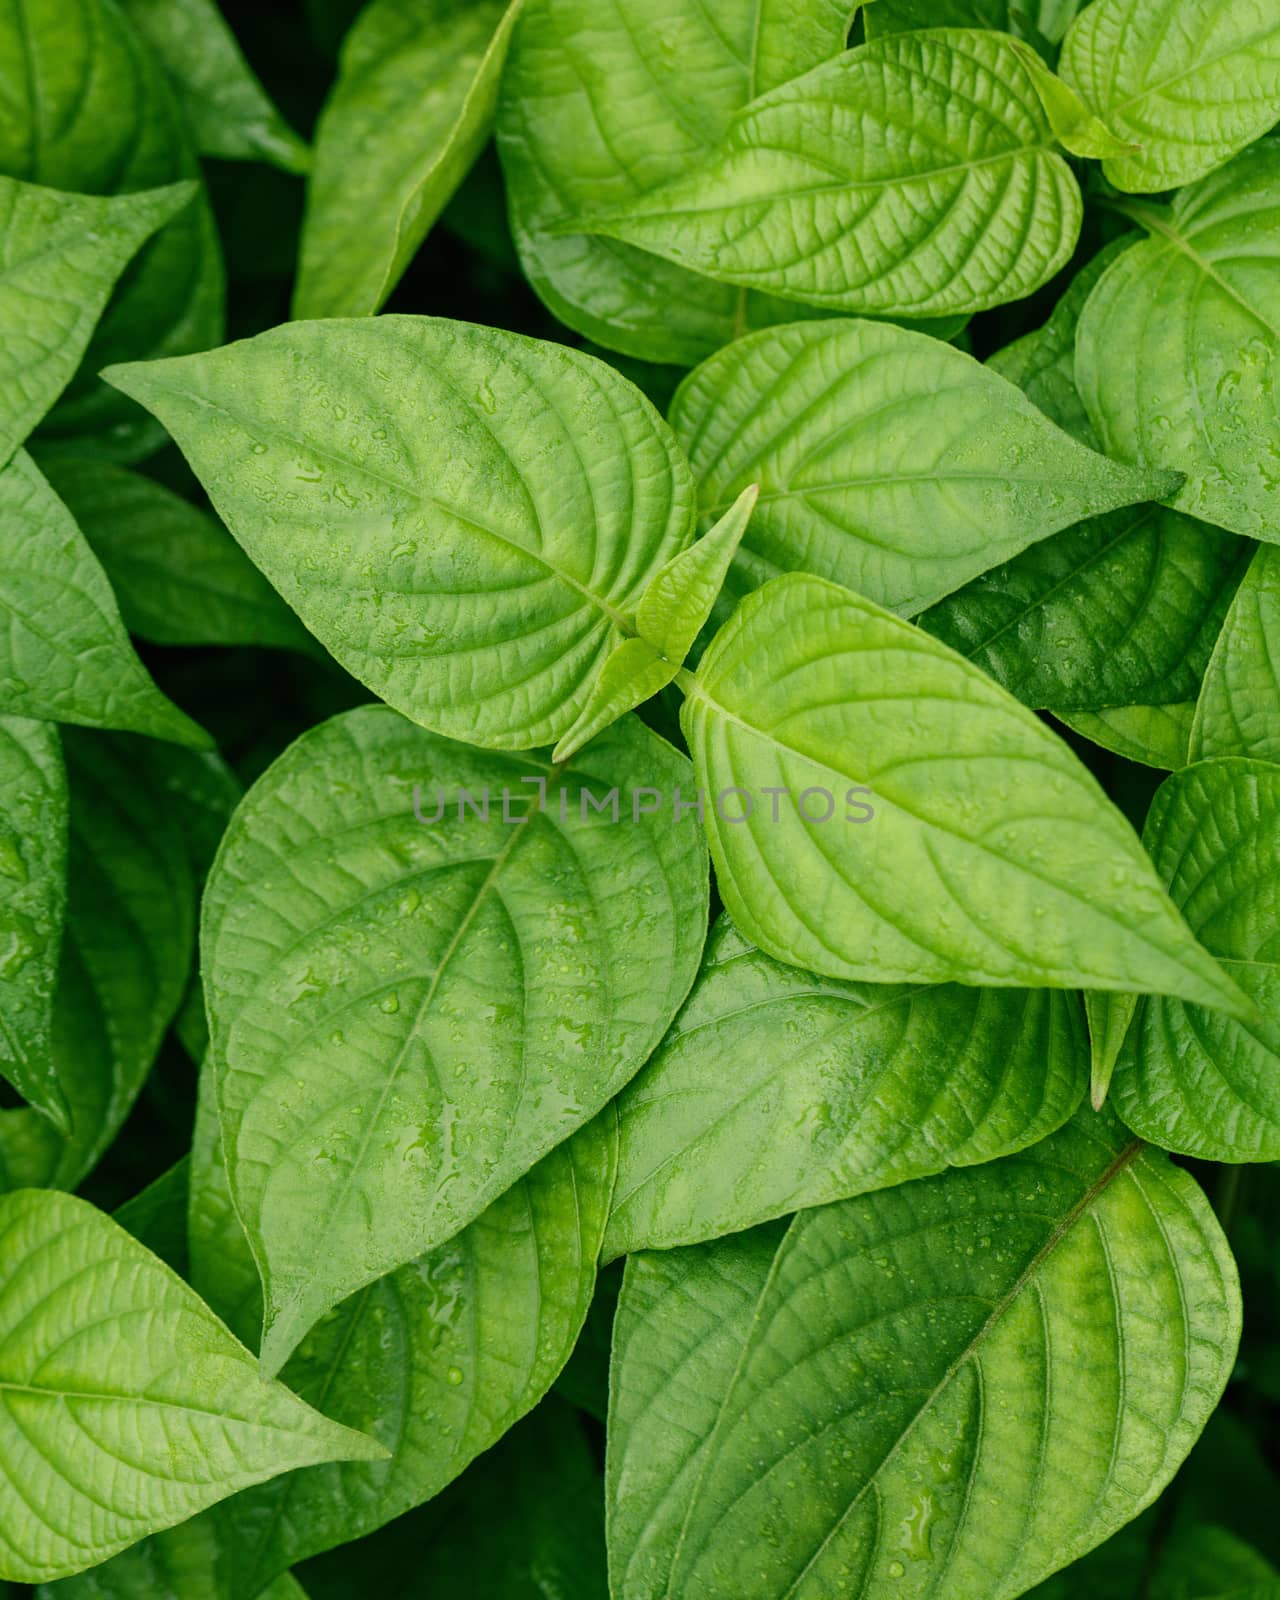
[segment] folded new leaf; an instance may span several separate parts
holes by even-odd
[[[263,1276],[266,1299],[263,1365],[274,1373],[319,1316],[357,1289],[452,1237],[547,1152],[595,1114],[641,1066],[665,1031],[694,979],[707,924],[708,869],[704,839],[692,813],[672,822],[677,790],[692,804],[692,766],[634,717],[614,725],[567,765],[485,752],[431,736],[383,706],[352,711],[304,735],[251,790],[231,822],[205,894],[202,950],[224,1148],[232,1193]]]
[[[0,467],[5,463],[48,411],[74,375],[116,281],[144,241],[193,199],[198,187],[190,181],[112,198],[59,192],[0,176]]]
[[[603,667],[576,725],[559,741],[552,758],[558,762],[570,756],[599,731],[653,696],[675,679],[699,632],[710,616],[759,492],[752,484],[704,536],[674,558],[655,575],[641,599],[635,618],[639,636],[617,645]]]
[[[1023,1154],[799,1214],[785,1233],[775,1224],[714,1243],[631,1258],[615,1325],[608,1478],[611,1592],[620,1600],[698,1595],[699,1600],[818,1600],[851,1592],[870,1600],[931,1591],[1009,1600],[1108,1537],[1156,1497],[1187,1454],[1222,1392],[1234,1361],[1241,1321],[1236,1267],[1213,1213],[1191,1176],[1126,1134],[1114,1120],[1089,1113]]]
[[[708,833],[724,903],[746,935],[777,959],[830,975],[877,982],[918,980],[1164,991],[1251,1017],[1253,1007],[1186,928],[1128,824],[1075,756],[1042,722],[963,658],[896,616],[824,580],[792,573],[749,596],[713,641],[690,684],[681,719],[704,792]]]
[[[374,1460],[385,1453],[374,1440],[327,1420],[281,1385],[262,1380],[251,1356],[190,1288],[119,1226],[86,1202],[55,1191],[22,1190],[0,1197],[0,1576],[18,1582],[43,1582],[84,1570],[159,1528],[170,1527],[229,1494],[294,1467],[330,1460]]]
[[[883,37],[834,59],[753,102],[735,118],[721,144],[693,169],[621,208],[580,217],[556,230],[615,237],[717,279],[829,309],[912,316],[974,312],[1030,294],[1067,262],[1079,234],[1083,202],[1073,174],[1054,146],[1054,133],[1013,38],[975,29],[935,29]]]
[[[380,697],[427,728],[489,748],[521,749],[556,743],[576,722],[612,647],[634,631],[634,612],[651,577],[690,540],[694,497],[688,467],[670,430],[646,400],[610,366],[575,351],[490,328],[421,317],[386,316],[367,320],[295,323],[199,356],[108,369],[109,380],[151,409],[173,433],[230,531],[321,642]]]

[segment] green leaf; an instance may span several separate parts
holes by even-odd
[[[1104,450],[1117,458],[1186,472],[1186,483],[1171,503],[1179,509],[1246,536],[1276,542],[1280,537],[1280,460],[1266,443],[1274,424],[1273,384],[1280,355],[1280,292],[1276,288],[1280,229],[1280,141],[1264,141],[1211,177],[1177,195],[1170,209],[1129,206],[1152,236],[1116,258],[1094,288],[1079,322],[1076,369],[1078,388]]]
[[[841,983],[780,965],[751,947],[726,919],[712,932],[699,981],[662,1045],[617,1101],[621,1135],[618,1178],[606,1244],[606,1257],[713,1238],[789,1212],[1007,1154],[1052,1133],[1077,1109],[1087,1080],[1085,1041],[1077,998],[1055,992]]]
[[[276,1479],[227,1503],[217,1515],[231,1597],[256,1593],[273,1574],[322,1550],[360,1537],[434,1496],[541,1399],[572,1350],[591,1301],[616,1164],[616,1122],[610,1110],[551,1152],[454,1239],[358,1292],[323,1319],[283,1370],[287,1386],[349,1427],[379,1439],[391,1453],[386,1461],[336,1468],[314,1467]],[[236,1332],[251,1336],[261,1317],[261,1297],[252,1254],[233,1211],[204,1081],[191,1195],[192,1282]]]
[[[604,663],[587,702],[574,725],[558,742],[553,753],[553,761],[557,763],[567,760],[598,733],[655,695],[675,679],[681,663],[666,659],[655,646],[644,639],[632,638],[617,645]]]
[[[57,732],[50,725],[15,717],[0,717],[0,1073],[29,1102],[66,1132],[69,1114],[51,1062],[54,989],[65,909],[68,814],[67,784]]]
[[[0,388],[0,462],[7,461],[58,398],[74,374],[115,283],[143,242],[193,199],[197,186],[187,183],[109,200],[54,191],[0,177]]]
[[[1163,705],[1118,707],[1091,712],[1058,712],[1058,719],[1081,736],[1129,760],[1163,770],[1175,770],[1187,764],[1195,701]]]
[[[0,0],[0,173],[47,187],[93,195],[126,194],[200,176],[179,108],[157,61],[112,0]],[[212,214],[202,190],[141,252],[105,310],[76,377],[41,429],[45,443],[133,460],[158,447],[163,432],[97,378],[107,362],[178,354],[217,343],[223,335],[223,268]]]
[[[832,976],[871,981],[960,981],[974,984],[1172,991],[1247,1015],[1251,1008],[1170,904],[1130,828],[1071,752],[1037,718],[961,657],[880,607],[822,580],[793,573],[752,594],[714,640],[689,687],[681,718],[702,788],[718,798],[705,811],[723,902],[745,935],[777,959]],[[758,801],[746,822],[729,821],[747,810],[744,802],[718,803],[730,784]]]
[[[200,747],[211,743],[207,735],[157,689],[130,644],[109,581],[69,513],[25,451],[20,451],[0,473],[0,534],[8,554],[0,575],[0,605],[8,618],[0,643],[0,713],[129,730]]]
[[[1027,705],[1054,710],[1095,710],[1136,704],[1165,705],[1194,699],[1252,548],[1247,542],[1159,505],[1146,504],[1080,523],[977,578],[918,618],[922,627],[971,660]]]
[[[744,535],[759,494],[759,484],[749,484],[701,538],[670,561],[653,577],[636,611],[639,634],[661,652],[664,659],[681,665],[709,617]]]
[[[575,219],[624,205],[686,172],[715,148],[736,114],[760,95],[838,54],[846,43],[850,11],[847,0],[718,0],[712,9],[695,0],[652,0],[639,28],[625,5],[601,6],[597,0],[529,0],[514,36],[498,110],[498,142],[510,200],[512,226],[526,278],[559,320],[602,345],[648,361],[690,366],[746,330],[797,314],[795,310],[712,281],[612,240],[560,232]]]
[[[373,0],[361,14],[343,46],[338,78],[320,119],[292,313],[295,318],[363,316],[378,312],[489,137],[504,62],[522,0]]]
[[[223,1497],[292,1466],[338,1459],[373,1461],[384,1454],[376,1442],[327,1420],[282,1387],[258,1378],[250,1355],[179,1278],[100,1211],[68,1195],[26,1189],[0,1200],[0,1576],[34,1583],[79,1572],[159,1528],[171,1526]]]
[[[1144,831],[1144,842],[1172,897],[1204,944],[1256,1003],[1260,1014],[1250,1025],[1181,1001],[1147,998],[1140,1005],[1117,1062],[1112,1092],[1117,1111],[1134,1130],[1172,1150],[1230,1162],[1280,1159],[1280,853],[1280,767],[1256,760],[1233,758],[1201,762],[1169,777],[1156,795]]]
[[[343,1548],[303,1569],[312,1600],[347,1600],[366,1586],[369,1572],[377,1572],[380,1600],[608,1600],[600,1475],[580,1422],[565,1406],[546,1403],[473,1466],[464,1477],[430,1505],[366,1541]]]
[[[181,819],[168,796],[138,775],[148,772],[141,740],[66,729],[63,741],[71,792],[67,913],[53,1013],[52,1068],[71,1113],[71,1135],[61,1138],[46,1119],[26,1110],[0,1112],[0,1177],[9,1183],[76,1187],[110,1146],[136,1099],[182,997],[190,967],[195,931],[195,891]]]
[[[1095,1111],[1100,1111],[1106,1101],[1118,1056],[1139,1001],[1139,996],[1129,993],[1110,993],[1089,991],[1084,995],[1091,1046],[1090,1103]]]
[[[1271,761],[1280,760],[1280,551],[1264,545],[1257,550],[1228,613],[1205,676],[1191,732],[1190,759],[1241,754]]]
[[[897,611],[917,612],[1024,547],[1090,515],[1175,491],[1173,475],[1145,473],[1105,460],[1068,437],[1011,384],[962,352],[919,333],[869,321],[841,320],[782,326],[736,342],[689,375],[672,404],[672,424],[691,459],[704,517],[715,518],[752,482],[761,492],[729,580],[732,595],[747,593],[780,572],[803,570],[844,584]]]
[[[215,0],[122,0],[124,13],[157,55],[172,79],[197,146],[203,154],[231,160],[265,160],[290,173],[305,173],[310,163],[310,151],[280,115],[246,61]]]
[[[581,216],[579,230],[615,237],[724,281],[832,310],[915,317],[977,311],[1023,297],[1049,280],[1069,259],[1079,234],[1083,204],[1072,171],[1053,148],[1053,134],[1015,42],[1003,35],[963,28],[887,36],[837,58],[753,103],[734,120],[720,146],[693,171],[621,207]]]
[[[1086,1114],[1029,1152],[800,1214],[780,1240],[775,1230],[631,1260],[617,1320],[608,1472],[611,1580],[617,1600],[696,1594],[700,1600],[814,1600],[849,1591],[874,1600],[915,1592],[1012,1597],[1104,1539],[1156,1497],[1191,1446],[1222,1391],[1233,1362],[1241,1322],[1235,1264],[1210,1208],[1190,1176],[1121,1132],[1113,1121]]]
[[[1123,157],[1139,147],[1118,137],[1102,120],[1091,112],[1074,88],[1051,71],[1040,54],[1027,45],[1019,43],[1015,48],[1034,85],[1055,136],[1069,152],[1079,157],[1102,160],[1113,157]]]
[[[151,642],[168,645],[272,645],[316,654],[315,641],[217,520],[151,479],[101,460],[56,457],[45,465],[51,485],[69,509],[110,579],[128,632]]]
[[[386,316],[374,320],[291,325],[205,355],[111,370],[110,380],[153,410],[173,433],[231,532],[311,630],[345,667],[390,704],[434,731],[489,747],[524,748],[554,743],[576,722],[606,656],[633,628],[632,615],[652,574],[689,541],[694,488],[675,440],[649,404],[607,365],[569,350],[492,329],[427,318]]]
[[[1174,188],[1207,175],[1274,126],[1280,94],[1280,18],[1269,0],[1095,0],[1078,16],[1063,44],[1059,71],[1117,136],[1137,147],[1128,154],[1111,153],[1103,168],[1108,181],[1126,192],[1153,192]]]
[[[1034,44],[1049,46],[1059,44],[1083,0],[876,0],[863,11],[868,39],[892,32],[912,31],[934,27],[980,27],[1013,34]]]
[[[706,847],[691,815],[674,827],[640,796],[692,791],[690,765],[634,719],[613,725],[565,768],[528,756],[493,756],[431,737],[382,707],[353,711],[302,737],[247,796],[228,832],[204,898],[203,959],[224,1143],[233,1194],[267,1289],[263,1363],[273,1373],[320,1315],[366,1283],[447,1240],[618,1091],[656,1045],[693,981],[706,929]],[[607,804],[619,789],[626,793],[614,821]],[[317,1228],[331,1247],[316,1255]]]

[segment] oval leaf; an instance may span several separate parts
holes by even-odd
[[[374,1460],[384,1453],[374,1441],[328,1420],[282,1387],[257,1376],[252,1357],[181,1280],[110,1219],[82,1200],[50,1191],[23,1190],[0,1198],[0,1577],[35,1583],[79,1572],[159,1528],[171,1526],[224,1497],[292,1466],[338,1459]]]
[[[1265,545],[1257,550],[1229,611],[1204,677],[1191,734],[1190,758],[1237,755],[1280,762],[1280,550]]]
[[[1126,153],[1080,152],[1107,156],[1103,169],[1109,182],[1128,193],[1169,190],[1205,176],[1274,126],[1280,97],[1280,18],[1270,0],[1094,0],[1079,15],[1063,43],[1059,71],[1117,137],[1133,147]]]
[[[1172,502],[1177,508],[1249,537],[1280,543],[1280,457],[1269,442],[1275,427],[1274,389],[1280,355],[1280,140],[1262,142],[1212,177],[1178,194],[1170,209],[1134,208],[1152,237],[1119,255],[1096,285],[1080,319],[1076,363],[1077,384],[1098,437],[1109,456],[1187,473],[1186,484]]]
[[[1239,1288],[1229,1248],[1191,1176],[1089,1113],[1029,1152],[801,1214],[779,1242],[771,1230],[692,1249],[633,1258],[619,1308],[610,1422],[609,1529],[612,1593],[620,1600],[696,1594],[700,1600],[819,1600],[850,1592],[874,1600],[915,1592],[1013,1597],[1106,1538],[1156,1497],[1183,1459],[1225,1387],[1240,1334]]]
[[[113,199],[67,194],[0,177],[0,464],[6,461],[53,405],[75,373],[116,281],[144,241],[193,199],[197,186],[185,183]]]
[[[939,29],[884,37],[824,65],[753,103],[733,121],[721,145],[693,171],[621,208],[581,218],[578,229],[620,239],[718,279],[827,309],[911,316],[974,312],[1030,294],[1067,262],[1079,234],[1083,206],[1075,178],[1053,146],[1053,133],[1014,40],[971,29]]]
[[[747,822],[731,822],[746,806],[707,806],[707,827],[724,903],[746,935],[776,958],[835,976],[879,982],[916,980],[1169,991],[1248,1013],[1247,1001],[1193,937],[1167,897],[1129,826],[1074,755],[1037,718],[967,662],[925,634],[858,596],[818,579],[790,574],[750,596],[713,642],[689,686],[681,718],[703,788],[716,795],[732,784],[757,798]],[[772,788],[790,797],[764,803]]]
[[[363,10],[343,45],[338,79],[320,118],[292,313],[295,318],[361,316],[378,312],[489,136],[501,73],[521,0],[375,0]]]
[[[1112,1090],[1117,1111],[1133,1129],[1171,1149],[1226,1162],[1280,1160],[1280,840],[1280,768],[1265,762],[1234,758],[1201,762],[1170,777],[1156,794],[1143,837],[1172,897],[1205,945],[1257,1004],[1260,1018],[1245,1026],[1219,1013],[1170,999],[1144,998],[1126,1035],[1115,1069]]]
[[[577,720],[605,657],[633,628],[633,612],[652,574],[689,541],[693,493],[688,470],[668,429],[643,397],[606,364],[567,349],[488,328],[427,318],[387,316],[370,321],[290,325],[205,355],[111,370],[110,380],[152,409],[174,435],[231,532],[311,630],[347,669],[405,715],[440,733],[497,749],[554,744]]]
[[[632,1076],[661,1037],[694,978],[706,926],[707,868],[702,835],[691,817],[675,828],[628,798],[617,819],[592,809],[616,789],[691,790],[689,764],[634,719],[616,724],[562,769],[531,757],[487,755],[429,736],[383,707],[357,710],[303,736],[250,793],[232,821],[206,892],[202,948],[221,1121],[232,1190],[267,1288],[263,1363],[274,1372],[310,1326],[341,1298],[454,1235],[548,1150],[592,1116]],[[316,1256],[318,1226],[330,1247]]]
[[[129,642],[109,581],[69,513],[25,451],[20,451],[0,473],[0,534],[8,554],[0,575],[0,600],[7,618],[0,644],[0,713],[135,731],[200,747],[209,746],[209,737],[157,689]]]
[[[749,945],[726,919],[712,932],[699,981],[657,1053],[617,1101],[622,1144],[605,1255],[686,1244],[736,1231],[784,1213],[1007,1154],[1053,1132],[1077,1109],[1085,1087],[1088,1054],[1076,998],[1050,991],[982,990],[955,985],[915,987],[843,983],[780,965]]]
[[[690,456],[705,517],[716,518],[753,482],[761,491],[730,579],[731,593],[746,593],[780,572],[802,570],[840,582],[904,614],[920,610],[1018,551],[1086,516],[1174,492],[1178,480],[1170,474],[1136,472],[1087,450],[1048,420],[1016,387],[965,354],[925,335],[867,321],[841,319],[776,328],[734,343],[691,374],[677,394],[671,413],[673,427]]]
[[[68,1112],[52,1063],[52,1009],[66,897],[68,801],[66,777],[57,732],[47,724],[14,717],[0,717],[0,1072],[20,1094],[66,1131]]]
[[[512,226],[525,276],[559,320],[606,347],[651,361],[691,365],[746,330],[777,319],[780,308],[767,300],[712,281],[613,240],[557,234],[576,218],[615,208],[680,175],[711,152],[736,113],[757,97],[843,50],[852,8],[843,0],[717,0],[713,10],[697,0],[656,0],[638,27],[626,6],[600,6],[597,0],[528,0],[514,37],[498,110],[498,142],[510,200]]]

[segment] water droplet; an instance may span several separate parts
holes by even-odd
[[[446,1381],[451,1386],[459,1386],[463,1381],[463,1373],[461,1369],[455,1366],[451,1366],[446,1373]]]
[[[387,1014],[395,1014],[399,1009],[399,999],[394,991],[384,996],[380,1003],[380,1007],[381,1011]]]

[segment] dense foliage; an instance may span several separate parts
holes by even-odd
[[[363,1595],[493,1600],[1280,1600],[1280,826],[1280,13],[1275,0],[451,0],[0,0],[0,1600],[344,1600]]]

